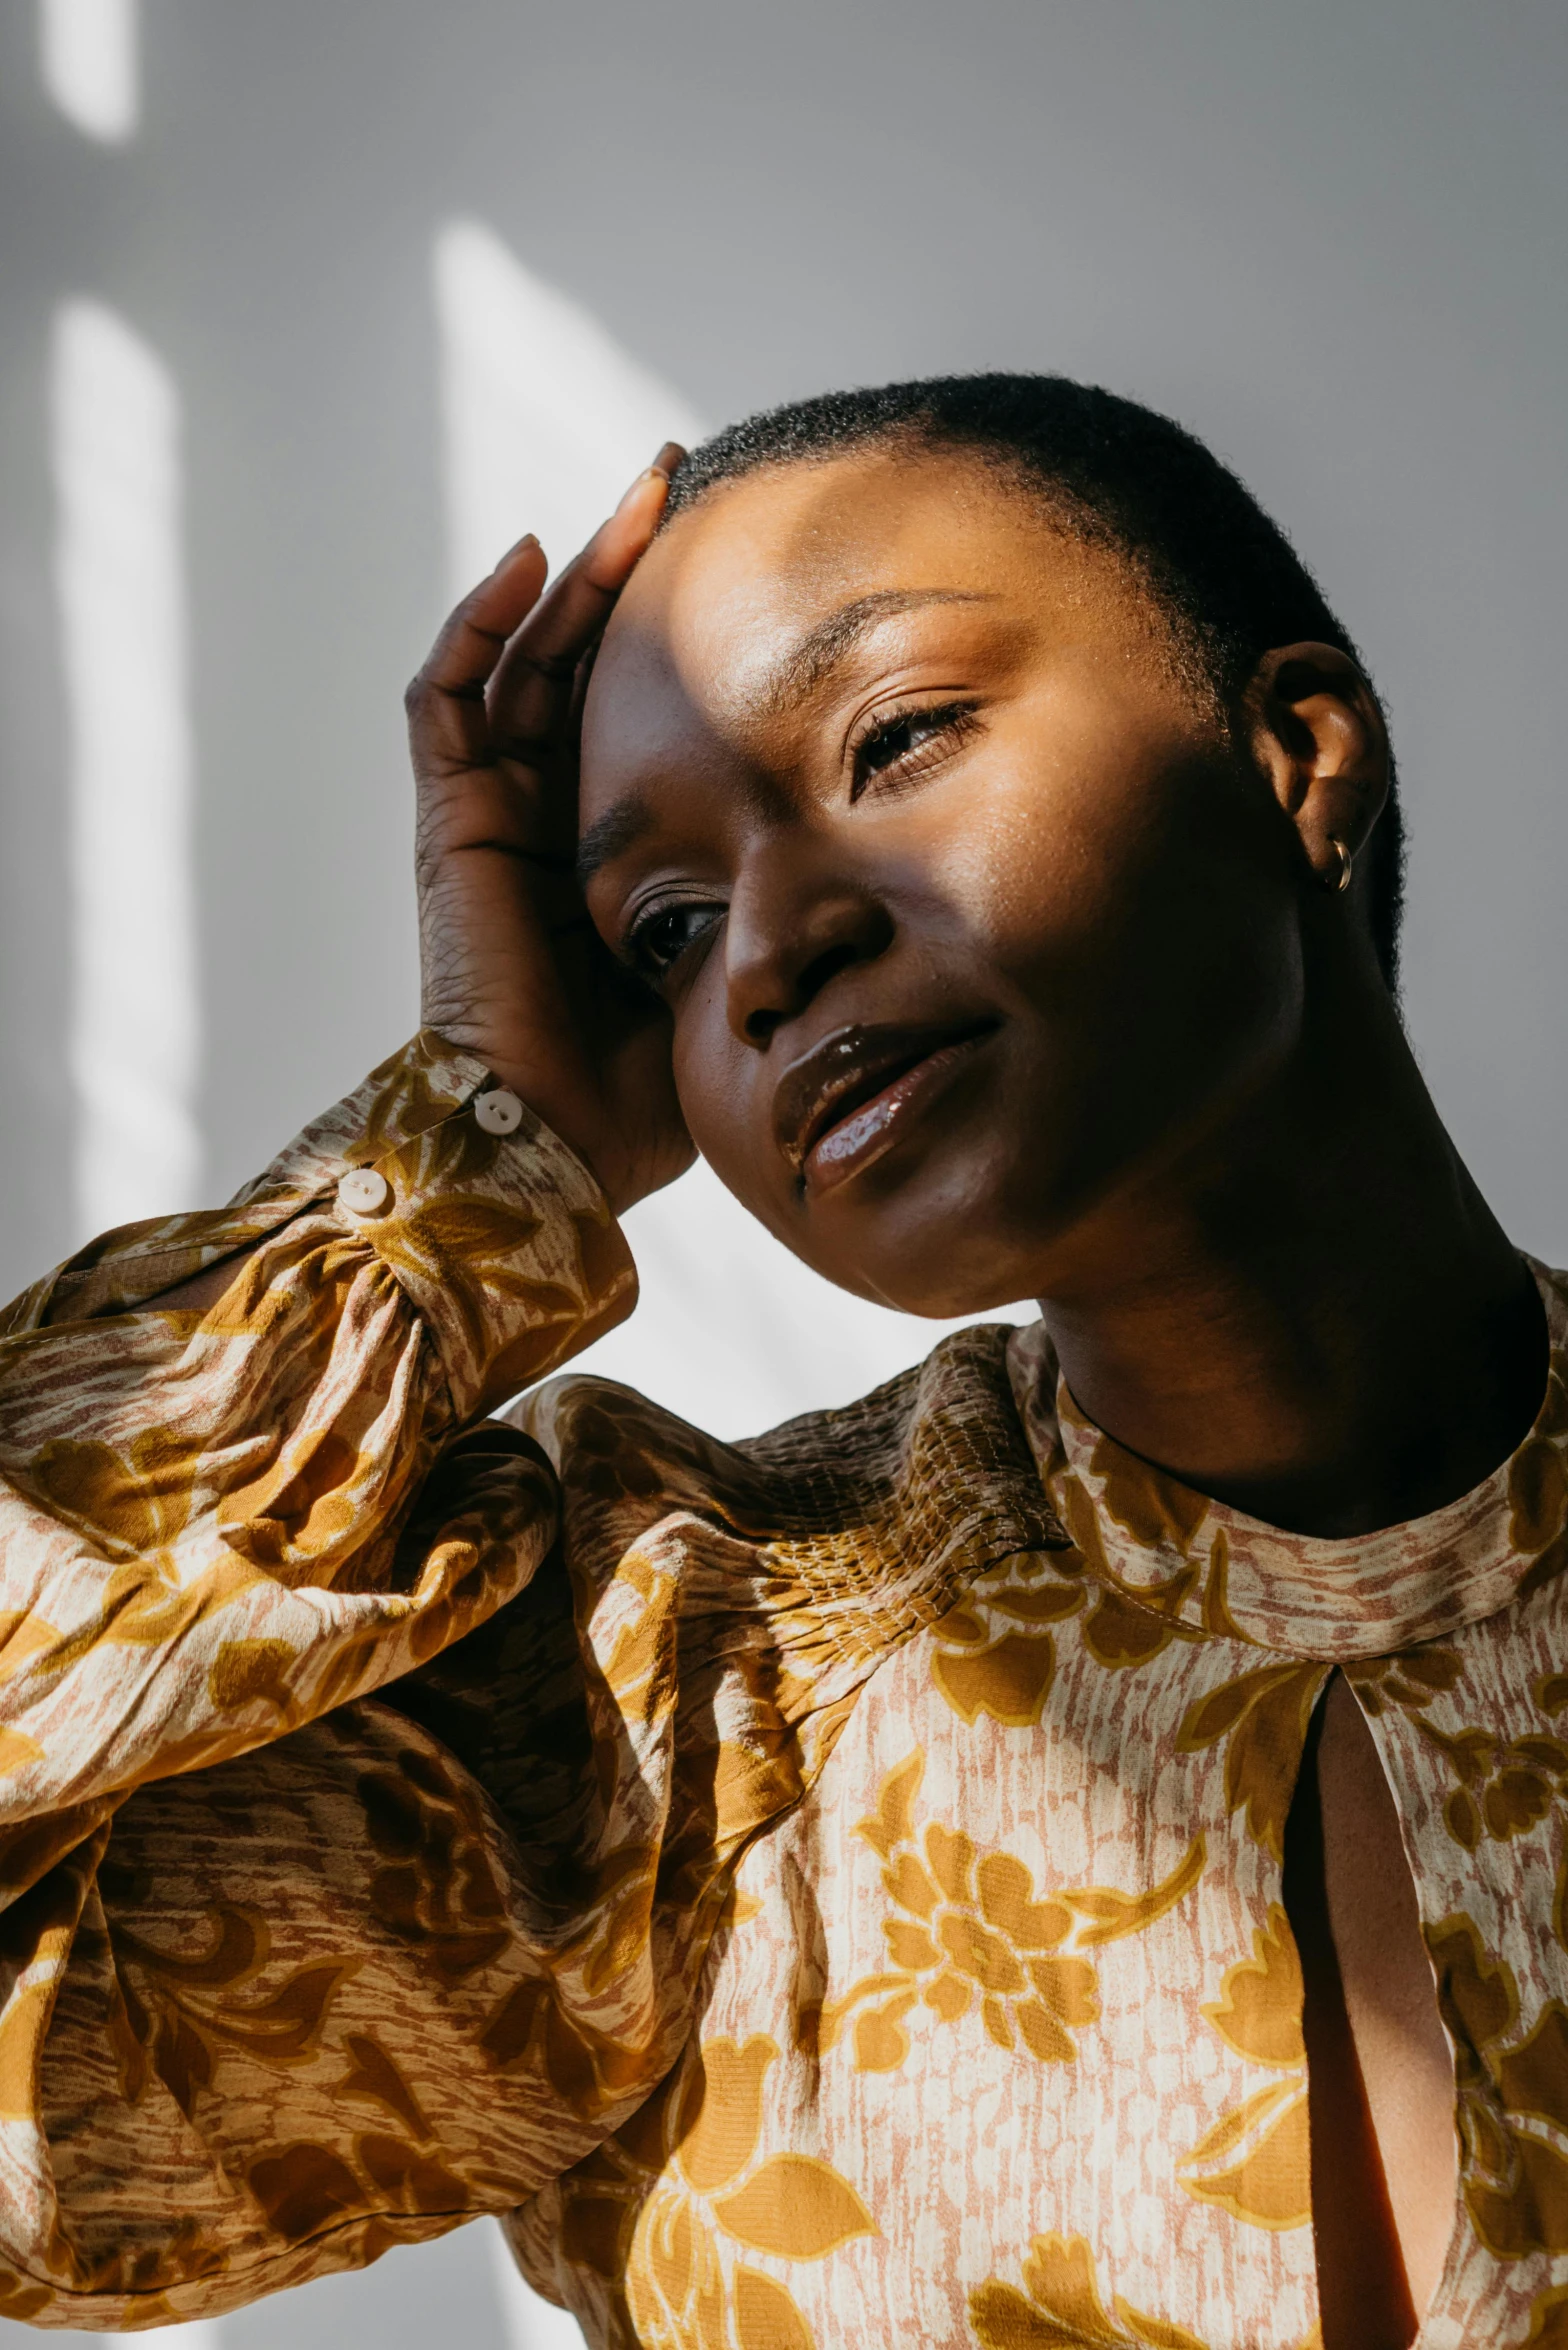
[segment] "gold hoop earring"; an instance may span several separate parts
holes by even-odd
[[[1329,845],[1337,852],[1338,864],[1337,876],[1325,879],[1324,887],[1341,894],[1349,888],[1353,873],[1353,861],[1351,853],[1342,839],[1337,836],[1329,835]]]

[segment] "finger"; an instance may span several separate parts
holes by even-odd
[[[591,636],[602,628],[615,599],[654,536],[669,490],[669,475],[657,464],[646,469],[627,489],[616,508],[552,584],[548,594],[531,614],[524,634],[543,652],[579,658]]]
[[[512,636],[541,597],[547,566],[538,542],[530,533],[503,557],[489,577],[472,590],[449,617],[405,696],[414,762],[419,772],[450,771],[482,763],[491,753],[484,691]]]
[[[654,535],[668,493],[669,477],[661,467],[651,467],[632,484],[615,511],[522,622],[494,673],[489,692],[492,733],[500,756],[526,763],[550,743],[569,713],[572,685],[579,663],[601,634],[623,586]]]

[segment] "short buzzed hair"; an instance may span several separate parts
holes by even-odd
[[[670,519],[725,482],[765,467],[825,459],[859,446],[905,443],[966,451],[1039,484],[1068,526],[1132,562],[1192,653],[1228,719],[1263,655],[1273,647],[1307,639],[1333,645],[1366,670],[1354,643],[1286,536],[1237,477],[1197,439],[1167,417],[1114,393],[1055,375],[987,373],[926,379],[822,395],[782,406],[727,427],[689,454],[675,475],[666,511]],[[1396,988],[1404,876],[1403,826],[1391,770],[1389,798],[1367,848],[1372,940],[1386,981]]]

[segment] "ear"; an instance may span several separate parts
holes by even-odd
[[[1308,863],[1326,888],[1339,888],[1345,868],[1335,841],[1341,843],[1353,869],[1382,810],[1388,793],[1390,760],[1386,725],[1372,688],[1352,659],[1336,647],[1305,641],[1269,651],[1260,662],[1243,701],[1251,722],[1251,753],[1295,827]]]

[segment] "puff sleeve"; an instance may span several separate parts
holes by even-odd
[[[488,1072],[428,1034],[385,1065],[224,1210],[123,1229],[88,1249],[0,1315],[0,2313],[45,2324],[126,2327],[214,2310],[500,2205],[579,2151],[581,2125],[557,2140],[525,2115],[498,2163],[477,2123],[442,2109],[478,2092],[451,2051],[472,2049],[537,1966],[534,1897],[508,1881],[504,1834],[480,1787],[431,1730],[374,1697],[525,1597],[557,1534],[558,1482],[538,1444],[483,1414],[623,1317],[636,1289],[626,1245],[588,1171],[529,1114],[500,1135],[474,1109]],[[236,1277],[208,1311],[159,1307],[169,1287],[233,1255]]]

